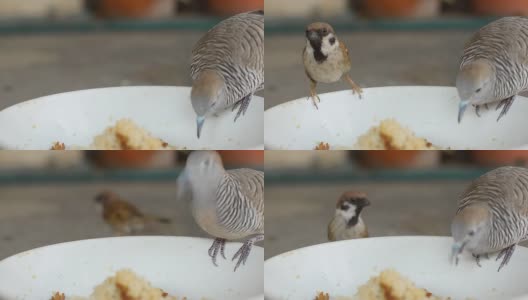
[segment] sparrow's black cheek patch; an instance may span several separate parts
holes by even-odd
[[[324,62],[327,58],[327,56],[323,54],[321,50],[322,46],[322,41],[320,40],[310,40],[310,43],[314,52],[314,57],[317,62],[320,63]]]
[[[330,44],[330,45],[334,45],[336,41],[335,37],[333,37],[329,40]]]

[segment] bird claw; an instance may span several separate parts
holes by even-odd
[[[224,239],[216,238],[211,246],[208,251],[209,256],[212,258],[212,261],[215,266],[218,266],[216,262],[217,256],[219,252],[221,252],[220,253],[224,259],[226,259],[224,251],[225,247],[226,240]]]
[[[351,75],[346,75],[346,79],[351,87],[352,89],[353,94],[356,94],[356,92],[361,100],[362,98],[362,93],[363,91],[361,87],[354,82],[350,76]]]
[[[234,104],[233,107],[232,111],[235,111],[238,107],[239,109],[239,110],[234,120],[235,123],[241,115],[245,115],[246,112],[248,108],[252,98],[252,95],[250,94]]]
[[[311,99],[316,109],[319,109],[317,104],[317,100],[319,102],[321,102],[321,101],[318,95],[316,94],[312,94],[311,96],[307,97],[307,99]]]
[[[244,266],[246,262],[249,255],[254,244],[264,239],[264,235],[259,235],[254,237],[247,240],[242,246],[235,254],[232,259],[232,261],[233,261],[238,258],[237,264],[236,265],[234,269],[234,273],[242,263]]]
[[[496,259],[497,261],[503,257],[504,257],[498,270],[498,272],[505,266],[507,265],[514,252],[516,245],[517,244],[513,244],[513,245],[506,248],[499,252],[499,253]]]
[[[503,108],[498,118],[497,117],[497,122],[501,120],[500,119],[506,115],[513,104],[515,100],[515,96],[513,96],[509,98],[503,100],[497,105],[496,110],[498,110],[502,107]]]
[[[241,264],[245,265],[247,259],[251,251],[253,245],[253,241],[251,239],[247,241],[243,244],[243,245],[236,253],[233,257],[233,261],[238,258],[238,261],[234,269],[235,272]]]
[[[482,106],[478,105],[475,105],[475,112],[477,116],[478,117],[480,118],[481,117],[480,112],[480,107]]]
[[[477,265],[477,266],[482,267],[480,263],[480,255],[473,254],[471,255],[475,258]]]

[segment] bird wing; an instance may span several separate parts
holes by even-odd
[[[142,218],[143,214],[134,206],[122,200],[116,200],[109,204],[104,210],[103,216],[105,220],[109,221],[111,223],[116,224],[116,223],[120,224],[131,221],[136,218]]]
[[[528,169],[519,167],[512,167],[508,166],[495,169],[481,176],[472,182],[462,196],[457,213],[465,207],[475,203],[500,203],[512,209],[522,216],[528,218]]]
[[[335,241],[336,239],[333,228],[333,220],[328,224],[327,229],[327,237],[329,241]]]
[[[229,170],[228,174],[234,177],[238,182],[243,194],[247,196],[252,207],[260,212],[264,212],[264,172],[246,168],[241,169]]]
[[[206,33],[197,43],[192,53],[191,74],[194,80],[199,71],[206,66],[209,68],[225,64],[226,60],[235,65],[244,67],[258,73],[262,73],[264,68],[264,15],[250,12],[236,15],[221,22]],[[214,51],[211,51],[211,45],[214,45]]]
[[[528,66],[528,18],[524,17],[505,17],[491,23],[483,27],[471,37],[464,47],[464,54],[462,58],[462,64],[468,61],[481,58],[492,59],[499,57],[509,58],[504,63]]]
[[[344,71],[348,72],[350,70],[351,66],[351,61],[348,48],[347,47],[341,40],[339,43],[339,47],[340,47],[344,57],[343,58],[344,62],[343,67],[344,67]]]

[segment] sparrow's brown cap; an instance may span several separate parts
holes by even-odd
[[[370,203],[367,198],[367,194],[362,192],[351,191],[347,191],[342,194],[337,203],[336,206],[338,208],[345,202],[352,200],[363,200],[360,202],[362,202],[364,206],[370,205]]]

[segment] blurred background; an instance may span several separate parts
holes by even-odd
[[[425,85],[454,86],[456,74],[464,45],[474,32],[486,24],[501,16],[528,14],[528,1],[520,0],[337,0],[330,1],[318,0],[287,1],[275,0],[266,0],[266,47],[265,52],[266,92],[266,109],[290,100],[307,97],[309,93],[309,84],[304,72],[301,57],[302,50],[306,43],[304,35],[305,26],[314,21],[323,21],[332,24],[338,36],[349,48],[352,62],[351,78],[363,87],[370,87],[404,85]],[[346,83],[319,84],[318,93],[349,89]]]
[[[363,210],[362,215],[371,236],[418,235],[431,235],[450,236],[450,223],[456,211],[459,196],[467,187],[471,181],[487,171],[499,166],[511,165],[528,166],[528,151],[267,151],[265,155],[265,179],[266,183],[265,198],[266,216],[265,225],[265,257],[269,258],[284,252],[311,245],[327,242],[327,226],[334,215],[336,202],[344,191],[359,191],[367,193],[371,205]]]
[[[111,191],[146,214],[170,219],[170,224],[150,224],[138,235],[160,235],[209,237],[194,223],[188,201],[177,201],[176,179],[180,173],[189,152],[185,151],[93,151],[89,152],[75,151],[0,151],[0,260],[17,253],[46,245],[75,240],[113,236],[116,235],[96,208],[95,197],[103,191]],[[249,167],[262,170],[264,155],[263,151],[219,151],[226,168]]]
[[[190,86],[191,82],[189,74],[190,54],[194,45],[203,34],[221,20],[238,12],[264,8],[264,0],[57,0],[0,0],[0,110],[17,103],[39,97],[62,92],[99,87],[138,85],[161,85]]]

